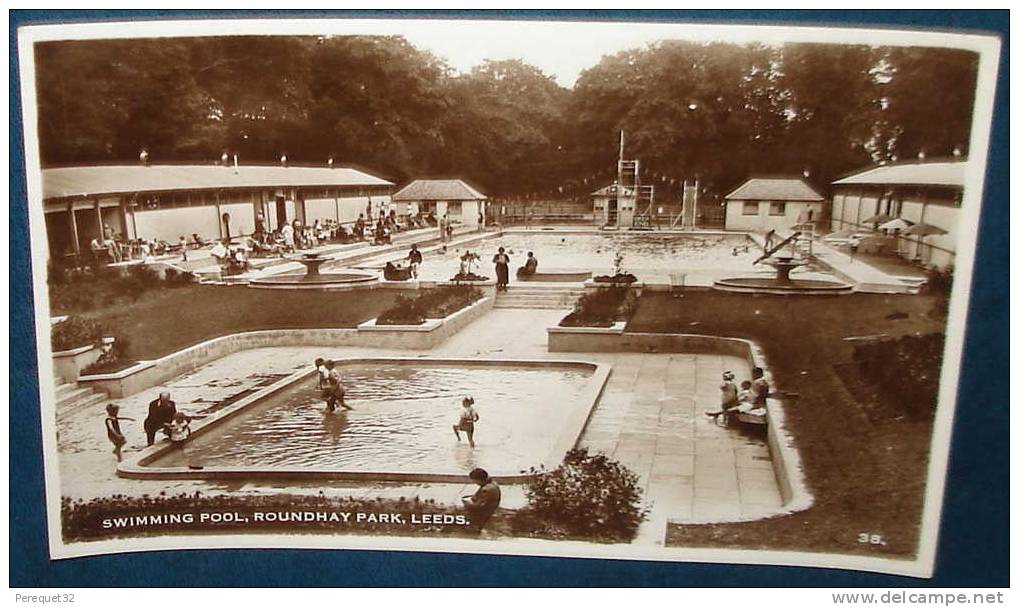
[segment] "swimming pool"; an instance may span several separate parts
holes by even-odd
[[[611,273],[617,252],[623,255],[623,268],[641,278],[659,277],[672,273],[717,275],[760,270],[751,264],[760,254],[760,249],[744,234],[715,234],[571,232],[535,231],[531,232],[508,232],[496,237],[482,239],[470,244],[449,248],[445,254],[438,251],[425,251],[419,273],[421,280],[448,280],[459,271],[461,255],[467,250],[478,253],[481,258],[478,268],[481,274],[494,277],[491,259],[500,246],[505,248],[511,259],[511,269],[524,265],[528,251],[532,251],[539,260],[539,268],[574,269],[593,270],[595,274]],[[359,263],[356,267],[379,268],[387,261],[401,259],[406,253],[399,255],[385,255]]]
[[[383,359],[340,365],[347,390],[347,401],[355,410],[342,413],[326,413],[314,374],[300,379],[283,389],[249,404],[238,413],[192,438],[188,445],[186,459],[179,451],[167,450],[145,465],[154,471],[198,463],[206,470],[317,471],[372,473],[379,476],[444,475],[461,478],[474,467],[484,467],[494,475],[512,475],[558,458],[577,441],[608,371],[593,364],[553,361],[453,361],[438,359]],[[480,418],[476,426],[475,448],[456,440],[451,427],[459,417],[463,395],[473,395]]]

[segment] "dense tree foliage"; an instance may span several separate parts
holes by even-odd
[[[666,41],[608,56],[584,72],[572,90],[559,86],[553,78],[518,60],[487,61],[466,74],[456,74],[442,59],[413,47],[403,37],[237,37],[45,42],[37,47],[40,146],[44,163],[134,162],[143,147],[154,161],[214,161],[224,152],[239,155],[243,162],[273,162],[285,153],[291,162],[352,164],[368,167],[398,181],[415,177],[464,176],[495,195],[583,192],[610,179],[618,152],[619,132],[625,129],[627,156],[641,159],[646,179],[660,179],[666,193],[675,180],[695,178],[717,195],[751,174],[805,174],[822,187],[835,176],[877,160],[943,156],[965,151],[974,97],[977,55],[965,51],[813,44],[774,46]]]

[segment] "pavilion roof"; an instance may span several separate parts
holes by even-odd
[[[962,160],[939,162],[916,162],[881,165],[856,172],[833,182],[833,185],[903,185],[948,187],[961,189],[964,185],[967,162]]]
[[[420,179],[411,182],[392,195],[393,200],[422,201],[427,200],[446,201],[469,200],[486,200],[486,196],[478,190],[460,179]]]
[[[80,166],[44,169],[42,173],[43,198],[48,199],[81,196],[96,196],[140,192],[199,190],[269,187],[392,186],[391,182],[358,169],[337,167],[265,166],[243,165],[237,167],[217,165],[140,165],[114,165]]]
[[[727,200],[817,202],[825,201],[824,197],[802,179],[783,177],[779,178],[750,178],[726,196]]]

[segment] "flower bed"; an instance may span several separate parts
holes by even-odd
[[[898,410],[918,419],[932,418],[936,408],[944,342],[944,334],[939,332],[922,335],[906,335],[898,338],[859,342],[854,345],[853,359],[866,381],[877,388],[885,401],[898,404]]]
[[[628,285],[637,282],[637,277],[630,273],[618,273],[613,275],[602,275],[594,276],[592,280],[597,283],[603,283],[615,285]]]
[[[616,322],[627,320],[632,314],[636,307],[636,292],[626,286],[614,286],[595,289],[582,295],[577,301],[573,311],[560,322],[558,326],[567,327],[612,327]]]
[[[137,363],[137,361],[127,356],[126,353],[128,345],[124,338],[118,338],[107,345],[96,361],[83,368],[81,372],[81,376],[98,375],[113,373],[126,369]]]
[[[96,321],[78,316],[70,316],[52,326],[51,333],[51,343],[54,352],[62,352],[94,345],[101,341],[102,333],[102,326]]]
[[[470,273],[459,273],[452,277],[452,282],[481,282],[488,281],[489,277],[481,275],[472,272]]]
[[[642,502],[642,491],[639,477],[621,464],[601,454],[589,454],[586,449],[573,449],[566,454],[563,463],[553,470],[530,469],[535,476],[526,487],[528,506],[524,512],[534,517],[519,517],[516,522],[528,521],[526,531],[549,537],[566,538],[588,538],[600,541],[629,541],[634,538],[641,522],[647,518],[650,508]]]
[[[376,325],[420,325],[430,318],[443,318],[474,303],[483,297],[482,291],[474,286],[459,286],[424,289],[415,297],[399,296],[393,306],[383,311],[376,320]]]

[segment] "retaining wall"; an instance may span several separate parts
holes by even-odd
[[[208,340],[153,361],[141,361],[135,365],[117,373],[78,377],[79,384],[99,388],[114,398],[122,398],[161,384],[175,377],[192,371],[219,358],[247,349],[271,347],[370,347],[390,349],[426,350],[436,346],[492,308],[494,300],[487,297],[443,319],[431,321],[427,328],[389,327],[334,329],[289,329],[256,331],[232,334]]]
[[[765,370],[765,377],[774,391],[775,383],[769,371],[763,351],[756,343],[745,339],[689,334],[629,333],[616,326],[609,328],[580,328],[552,327],[548,329],[548,349],[553,352],[647,352],[724,355],[744,358],[751,367],[759,367]],[[782,497],[784,510],[791,512],[806,509],[813,503],[813,498],[807,489],[799,455],[786,425],[783,400],[769,397],[767,406],[768,416],[767,441],[778,486]]]

